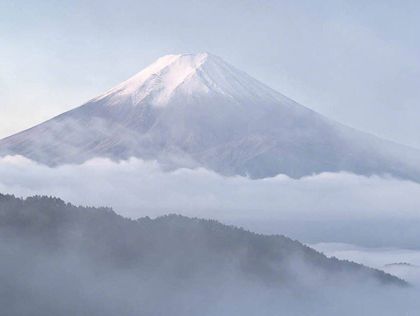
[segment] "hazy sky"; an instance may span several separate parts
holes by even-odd
[[[79,105],[137,72],[162,55],[170,53],[208,51],[222,57],[229,62],[299,102],[339,121],[384,137],[420,148],[420,1],[295,1],[218,0],[206,1],[125,1],[76,1],[16,1],[0,0],[0,137],[9,135]]]

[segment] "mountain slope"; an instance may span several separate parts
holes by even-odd
[[[169,168],[188,167],[204,167],[225,175],[247,175],[253,178],[269,177],[282,173],[295,178],[316,173],[346,171],[364,175],[379,174],[390,174],[397,177],[420,181],[420,151],[404,147],[349,128],[332,121],[298,104],[228,64],[218,57],[204,53],[198,54],[170,55],[163,57],[133,77],[83,105],[44,123],[0,141],[0,155],[18,154],[51,166],[69,163],[79,163],[98,156],[119,160],[133,157],[156,160]]]
[[[353,263],[329,258],[300,243],[281,236],[264,236],[209,220],[193,219],[175,215],[164,216],[156,219],[144,218],[135,221],[124,218],[107,209],[75,207],[56,198],[34,197],[23,200],[7,195],[0,195],[0,252],[2,259],[0,263],[0,300],[3,312],[8,315],[161,315],[169,314],[174,315],[255,315],[258,310],[265,315],[278,315],[279,310],[291,309],[290,300],[298,300],[298,310],[304,307],[315,293],[324,293],[314,301],[317,309],[311,311],[311,315],[326,315],[326,309],[321,301],[327,299],[331,305],[335,301],[329,297],[334,293],[346,298],[347,291],[359,292],[385,289],[404,292],[406,283],[388,274]],[[352,315],[353,311],[343,302],[341,315]],[[329,294],[322,292],[329,288],[336,289]]]
[[[327,257],[300,243],[283,236],[255,234],[236,227],[223,225],[216,221],[185,217],[180,215],[168,215],[154,219],[146,217],[135,220],[127,219],[106,208],[94,208],[76,207],[57,198],[39,197],[32,197],[25,199],[18,199],[13,196],[0,194],[0,235],[3,240],[21,239],[38,246],[43,245],[47,251],[66,251],[67,246],[83,252],[94,260],[98,258],[106,259],[102,264],[123,267],[134,265],[142,269],[146,266],[155,270],[165,259],[171,263],[163,266],[170,274],[182,268],[189,277],[207,265],[214,265],[218,267],[215,271],[222,271],[224,265],[230,265],[233,273],[238,272],[251,275],[260,282],[280,286],[297,285],[305,275],[305,271],[292,271],[296,265],[313,269],[326,282],[342,284],[341,277],[349,273],[356,279],[370,278],[384,284],[404,286],[405,282],[386,273],[349,262]]]

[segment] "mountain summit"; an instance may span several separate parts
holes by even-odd
[[[34,127],[0,141],[0,155],[22,155],[39,162],[52,166],[68,163],[80,163],[95,157],[107,157],[116,161],[136,157],[147,160],[156,160],[168,168],[185,167],[189,168],[204,167],[225,175],[240,175],[261,178],[284,174],[295,178],[316,173],[345,171],[364,175],[383,174],[420,181],[420,151],[401,146],[339,124],[293,101],[232,66],[219,57],[206,53],[164,56],[131,78],[81,106]]]
[[[163,107],[171,103],[172,99],[177,97],[188,98],[203,96],[210,94],[219,94],[233,100],[246,102],[253,101],[272,101],[278,94],[251,77],[231,66],[218,57],[207,53],[193,54],[166,55],[155,62],[131,78],[108,91],[94,100],[109,98],[110,104],[121,104],[122,100],[136,105],[147,103],[154,106]]]

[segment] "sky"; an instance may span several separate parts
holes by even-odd
[[[385,138],[420,148],[420,88],[420,18],[420,1],[346,1],[342,0],[310,1],[204,0],[154,1],[77,1],[18,1],[0,0],[0,137],[4,137],[34,125],[83,103],[136,73],[164,54],[207,51],[215,54],[298,102],[338,121]]]

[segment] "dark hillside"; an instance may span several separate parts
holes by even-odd
[[[2,259],[0,267],[0,304],[12,315],[16,314],[47,315],[116,315],[137,315],[141,309],[147,314],[158,315],[168,313],[176,305],[180,315],[193,315],[198,312],[213,315],[215,304],[220,307],[226,298],[243,300],[243,296],[253,297],[256,293],[259,300],[270,300],[271,296],[286,292],[298,295],[315,290],[320,285],[345,289],[375,285],[404,286],[405,282],[388,274],[353,263],[330,259],[298,242],[282,236],[271,236],[259,235],[214,221],[170,215],[154,219],[144,218],[134,221],[119,216],[110,209],[77,207],[56,198],[38,197],[19,199],[9,195],[0,195],[0,255]]]

